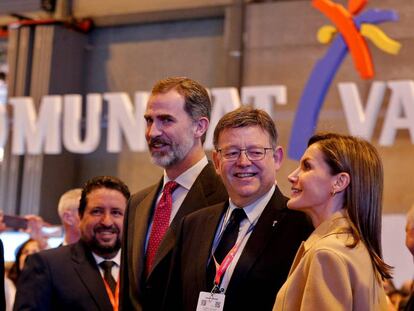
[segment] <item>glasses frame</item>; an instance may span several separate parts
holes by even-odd
[[[221,148],[215,150],[219,153],[220,153],[221,157],[227,161],[237,161],[240,157],[240,156],[243,151],[248,160],[252,162],[256,161],[260,161],[264,159],[266,156],[268,150],[274,150],[274,148],[270,147],[254,147],[252,148],[246,148],[238,149],[240,148],[235,148],[236,151],[236,149],[238,150],[238,154],[236,158],[234,159],[230,159],[225,157],[222,152],[225,148]],[[263,156],[259,159],[251,159],[249,156],[247,151],[250,149],[263,149]]]

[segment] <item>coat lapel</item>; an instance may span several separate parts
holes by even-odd
[[[159,184],[153,187],[141,202],[136,206],[136,210],[134,222],[134,233],[128,236],[134,240],[132,251],[132,259],[133,279],[139,281],[144,272],[145,262],[145,245],[149,223],[148,223],[152,213],[153,207],[157,197],[158,191],[162,185],[162,179]],[[137,284],[137,288],[140,288],[139,284]]]
[[[264,250],[272,236],[278,231],[278,223],[282,221],[285,214],[283,211],[286,206],[286,200],[278,188],[276,187],[275,191],[260,217],[241,255],[232,275],[227,291],[228,292],[234,290],[239,284],[243,284],[243,280],[247,277],[249,271]]]
[[[154,260],[154,269],[173,248],[174,247],[177,235],[177,230],[181,220],[184,216],[202,208],[211,205],[208,199],[215,191],[218,183],[216,182],[219,177],[216,174],[211,161],[204,168],[197,178],[184,200],[172,222],[159,248]]]
[[[182,204],[180,208],[171,225],[171,226],[175,232],[181,220],[184,216],[201,208],[214,204],[209,201],[209,197],[215,192],[217,187],[219,178],[216,174],[213,166],[211,162],[209,162],[202,171],[195,181],[193,185]]]
[[[157,254],[154,260],[154,269],[162,260],[173,248],[175,244],[177,234],[177,230],[179,223],[184,216],[192,212],[198,210],[202,206],[206,206],[206,202],[201,184],[199,180],[196,180],[178,211],[167,232],[159,247]]]
[[[90,251],[84,246],[83,242],[79,242],[73,246],[71,250],[71,256],[74,268],[80,279],[90,294],[91,297],[94,301],[100,310],[108,310],[112,309],[112,306],[107,295],[105,287],[100,274],[99,270],[93,257]]]
[[[198,260],[197,269],[197,284],[200,284],[200,288],[204,288],[207,290],[211,290],[214,284],[207,284],[207,268],[210,258],[212,254],[211,253],[215,236],[216,233],[221,220],[228,206],[228,201],[222,203],[212,206],[209,210],[207,217],[203,220],[201,237],[204,239],[200,241],[200,248],[196,257],[196,260]]]
[[[303,240],[298,250],[292,263],[292,265],[289,272],[288,276],[290,276],[296,268],[301,260],[305,252],[305,243]]]

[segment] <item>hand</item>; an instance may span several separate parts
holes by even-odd
[[[3,221],[3,211],[0,211],[0,233],[6,230],[6,226],[4,222]]]
[[[49,226],[51,225],[44,221],[42,217],[35,215],[27,215],[23,216],[28,220],[28,226],[26,230],[24,231],[29,234],[31,238],[39,242],[39,246],[42,250],[43,249],[47,248],[47,237],[43,234],[42,229],[43,226]]]

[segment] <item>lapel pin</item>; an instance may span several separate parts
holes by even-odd
[[[274,226],[276,225],[278,221],[276,220],[274,220],[272,224],[272,227],[276,227]]]

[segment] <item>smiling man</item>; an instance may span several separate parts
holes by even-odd
[[[81,236],[80,241],[74,244],[40,252],[29,257],[18,283],[15,306],[15,310],[115,310],[118,304],[119,290],[118,280],[120,267],[120,251],[123,228],[123,220],[126,207],[130,194],[127,186],[120,180],[114,177],[103,176],[93,178],[87,182],[82,190],[79,207],[80,225]]]
[[[156,311],[160,309],[164,297],[171,257],[176,237],[176,230],[183,216],[197,210],[227,200],[227,194],[219,176],[215,172],[213,164],[209,162],[203,149],[203,143],[209,123],[211,104],[209,96],[205,88],[196,81],[183,77],[170,77],[157,82],[153,88],[145,111],[146,130],[145,134],[152,162],[164,169],[164,173],[159,182],[133,195],[128,205],[125,221],[125,233],[123,245],[121,280],[121,309],[126,311],[135,310]]]
[[[286,279],[295,254],[301,242],[307,238],[313,228],[304,214],[286,209],[287,198],[280,192],[276,182],[276,173],[282,164],[283,150],[277,143],[277,133],[274,122],[265,111],[244,107],[224,115],[218,123],[214,133],[214,150],[213,157],[216,170],[221,177],[229,195],[230,200],[196,212],[184,218],[180,230],[173,258],[173,266],[164,310],[211,310],[272,310],[273,305],[277,292]]]

